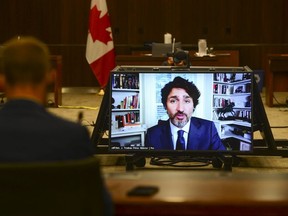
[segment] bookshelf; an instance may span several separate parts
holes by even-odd
[[[111,142],[113,145],[112,149],[114,148],[119,149],[117,148],[133,149],[133,147],[138,148],[144,145],[144,138],[146,129],[142,127],[141,106],[141,100],[140,79],[139,74],[124,74],[118,73],[113,75],[112,85],[112,99],[111,104],[112,108],[111,119]]]
[[[225,142],[234,150],[248,151],[252,149],[251,142],[251,119],[252,115],[251,104],[251,74],[247,73],[215,73],[213,79],[213,119],[221,139]],[[234,143],[231,145],[229,144]]]

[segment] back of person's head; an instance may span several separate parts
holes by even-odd
[[[48,48],[44,43],[37,39],[33,37],[14,38],[4,43],[2,51],[1,71],[5,77],[5,82],[12,86],[16,84],[37,84],[44,80],[47,72],[50,70],[50,65],[49,52]]]
[[[166,104],[168,96],[173,88],[180,88],[185,90],[192,99],[193,101],[194,107],[195,109],[198,104],[200,95],[201,95],[199,90],[196,86],[192,81],[190,83],[188,80],[178,76],[179,77],[175,77],[174,80],[166,84],[161,90],[161,101],[163,105],[165,108],[166,110]]]
[[[187,63],[187,59],[189,54],[186,51],[182,50],[178,50],[173,54],[173,58],[174,64],[178,65],[178,64],[182,63],[182,65],[186,65]]]

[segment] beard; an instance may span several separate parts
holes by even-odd
[[[189,119],[188,115],[184,113],[178,112],[176,113],[173,115],[174,114],[169,114],[170,119],[173,125],[174,125],[179,128],[182,128],[188,123]],[[178,118],[178,115],[180,115],[184,118],[180,119]]]

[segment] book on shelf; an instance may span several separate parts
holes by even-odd
[[[225,84],[222,84],[214,83],[213,88],[213,93],[216,94],[224,94],[229,95],[233,93],[233,86]]]
[[[130,112],[123,114],[119,115],[115,115],[115,121],[118,122],[118,126],[117,128],[127,127],[127,126],[131,127],[135,127],[140,125],[140,113],[138,112]]]
[[[139,109],[140,105],[139,100],[139,95],[137,94],[133,95],[132,95],[124,97],[125,98],[121,101],[121,105],[120,108],[123,109]]]

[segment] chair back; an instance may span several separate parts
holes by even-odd
[[[62,162],[14,163],[4,163],[0,164],[0,215],[11,216],[58,216],[89,216],[104,215],[103,186],[103,182],[100,170],[99,161],[95,158]]]

